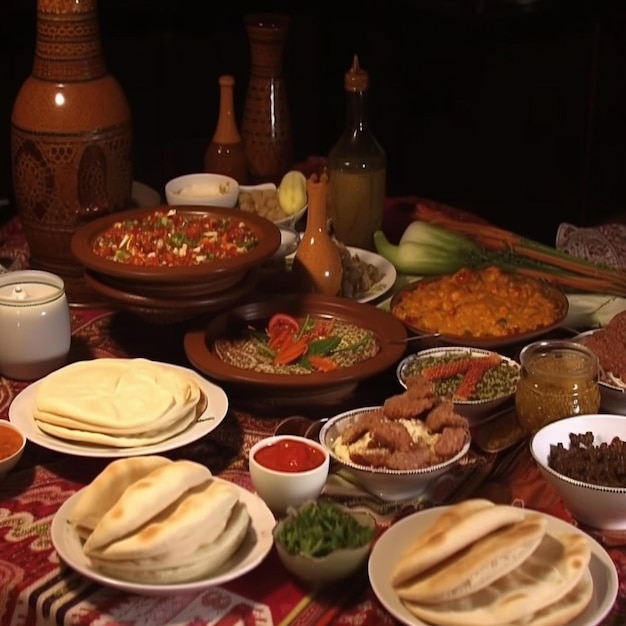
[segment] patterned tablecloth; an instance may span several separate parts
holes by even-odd
[[[165,625],[206,626],[338,625],[383,626],[398,624],[380,604],[369,585],[365,570],[343,584],[319,591],[309,590],[287,575],[273,550],[256,569],[229,583],[200,592],[162,597],[132,595],[104,587],[81,576],[60,561],[51,541],[50,526],[56,512],[67,499],[102,470],[108,460],[66,456],[29,442],[19,465],[0,482],[0,626],[47,624],[82,626],[92,625],[157,626]],[[329,482],[326,494],[354,507],[367,507],[376,514],[381,532],[400,517],[416,509],[456,501],[470,495],[485,495],[501,502],[513,503],[553,514],[573,522],[553,491],[543,482],[527,452],[526,446],[498,455],[474,451],[448,484],[418,501],[386,506],[341,483],[334,475]],[[184,324],[163,326],[156,325],[104,308],[72,308],[72,361],[88,358],[139,356],[189,366],[183,351]],[[256,440],[274,431],[284,416],[257,415],[237,407],[232,397],[228,415],[217,429],[199,441],[166,454],[174,459],[185,458],[201,461],[215,473],[252,490],[247,468],[247,452]],[[601,538],[618,569],[620,587],[618,600],[602,626],[626,625],[626,548],[626,538],[617,535]],[[0,259],[10,259],[14,270],[27,265],[26,247],[18,220],[11,220],[0,232]],[[356,391],[351,401],[355,407],[378,401],[399,390],[392,372],[386,372]],[[11,402],[28,384],[0,378],[0,419],[7,419]]]

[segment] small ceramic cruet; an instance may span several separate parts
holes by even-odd
[[[328,175],[324,172],[319,179],[315,175],[307,179],[308,208],[306,228],[303,234],[294,259],[292,271],[301,290],[335,296],[340,294],[343,274],[340,252],[328,232],[327,221]]]

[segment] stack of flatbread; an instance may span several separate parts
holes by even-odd
[[[391,583],[396,593],[410,612],[425,622],[438,626],[558,626],[567,624],[586,608],[593,594],[593,582],[588,566],[591,555],[591,548],[586,538],[579,532],[552,533],[548,531],[546,517],[516,507],[494,504],[484,499],[472,499],[446,509],[406,550],[392,572]]]
[[[121,448],[154,444],[170,438],[186,429],[196,420],[206,407],[207,399],[194,378],[180,369],[145,359],[125,359],[103,358],[75,363],[51,374],[40,382],[35,393],[33,417],[38,427],[48,434],[62,439]]]
[[[139,456],[112,461],[82,492],[67,519],[83,541],[83,551],[91,567],[113,577],[148,584],[170,584],[186,582],[212,575],[234,554],[244,541],[250,524],[250,517],[246,505],[239,498],[239,492],[233,484],[213,476],[205,466],[188,460],[172,461],[162,456]]]

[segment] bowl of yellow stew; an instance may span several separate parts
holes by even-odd
[[[413,282],[396,292],[390,302],[390,312],[416,335],[439,334],[437,341],[441,345],[467,346],[490,349],[508,345],[521,344],[545,334],[559,326],[567,315],[569,304],[566,296],[558,287],[523,275],[506,272],[495,266],[480,269],[463,268],[454,273]]]

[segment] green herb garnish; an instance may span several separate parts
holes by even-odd
[[[308,354],[321,355],[327,355],[333,352],[341,342],[341,338],[336,336],[332,336],[326,338],[313,340],[308,345]]]
[[[306,503],[298,511],[297,515],[285,519],[277,534],[278,539],[287,551],[292,554],[304,554],[315,557],[323,557],[338,549],[353,548],[361,547],[372,540],[376,528],[363,526],[352,516],[334,504],[322,501]]]

